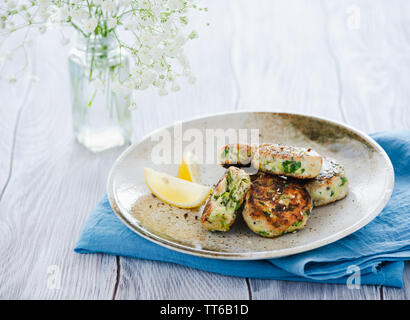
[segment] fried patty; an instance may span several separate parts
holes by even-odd
[[[204,209],[201,220],[203,227],[211,231],[228,231],[235,220],[237,211],[244,201],[246,194],[250,188],[251,183],[249,175],[241,169],[232,166],[227,169],[225,174],[218,182],[208,200]]]
[[[251,230],[260,235],[266,237],[275,237],[304,228],[312,210],[312,200],[309,194],[301,183],[272,175],[261,173],[257,177],[252,183],[251,187],[247,194],[245,204],[242,213],[244,219]]]
[[[252,160],[252,165],[257,169],[263,172],[280,175],[304,179],[314,178],[319,175],[322,165],[322,157],[316,152],[311,149],[274,144],[262,144],[257,150]]]
[[[225,167],[228,167],[232,165],[239,167],[250,166],[252,157],[257,147],[252,145],[244,144],[229,144],[224,146],[219,150],[218,155],[218,160],[221,165]]]
[[[324,157],[322,169],[319,175],[311,181],[306,184],[305,186],[312,198],[314,206],[320,206],[325,205],[344,198],[348,192],[348,179],[346,178],[344,169],[342,165],[334,159]]]

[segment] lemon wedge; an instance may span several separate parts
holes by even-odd
[[[178,175],[177,173],[178,178],[186,180],[191,182],[200,183],[200,171],[199,167],[198,162],[195,156],[192,152],[188,152],[184,153],[183,158],[178,170]]]
[[[197,207],[203,204],[211,192],[211,188],[192,182],[187,181],[161,172],[156,171],[150,168],[145,168],[145,180],[147,185],[150,190],[156,197],[169,204],[182,208],[192,208]]]

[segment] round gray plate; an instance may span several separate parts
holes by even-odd
[[[300,114],[265,112],[240,112],[213,115],[199,118],[157,130],[123,152],[114,164],[109,174],[107,185],[107,191],[110,203],[117,216],[132,230],[147,239],[170,249],[202,257],[225,259],[243,259],[247,260],[279,257],[307,251],[331,243],[348,235],[364,226],[379,214],[390,198],[394,183],[394,173],[390,160],[382,148],[372,139],[362,132],[337,122],[321,118]],[[144,167],[150,167],[176,176],[181,153],[175,151],[194,149],[201,162],[201,182],[211,186],[217,182],[225,170],[216,164],[216,149],[229,141],[205,138],[213,129],[223,133],[235,133],[246,132],[250,138],[250,129],[259,129],[259,143],[271,142],[312,148],[323,155],[332,157],[343,163],[350,183],[348,196],[344,199],[323,207],[314,208],[306,227],[301,231],[272,239],[260,237],[249,230],[240,215],[230,231],[224,233],[210,232],[203,229],[200,222],[202,208],[190,209],[180,209],[166,204],[153,196],[146,186],[144,178]],[[173,163],[155,164],[163,158],[169,160],[170,155]],[[241,135],[240,142],[244,142],[245,137]]]

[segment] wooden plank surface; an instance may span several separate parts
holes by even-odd
[[[410,129],[410,109],[408,105],[410,96],[405,79],[410,79],[410,68],[408,26],[410,22],[409,8],[410,4],[407,0],[394,1],[394,5],[387,5],[383,0],[371,1],[366,0],[353,4],[349,1],[323,2],[324,11],[328,21],[327,25],[330,52],[334,59],[337,74],[339,81],[339,94],[338,105],[344,116],[345,122],[367,133],[388,130]],[[410,263],[406,262],[404,276],[405,287],[400,289],[381,287],[380,292],[380,299],[410,299]],[[351,18],[359,20],[352,22]]]
[[[118,154],[118,150],[96,157],[75,142],[71,131],[70,112],[68,105],[68,79],[66,71],[66,64],[59,61],[66,61],[66,51],[61,49],[59,45],[45,38],[40,40],[37,48],[46,47],[50,50],[42,50],[41,57],[38,61],[38,72],[41,79],[41,87],[33,89],[19,118],[15,128],[15,143],[13,155],[13,172],[0,204],[0,223],[3,231],[1,239],[0,253],[2,257],[0,277],[0,297],[20,299],[66,298],[81,299],[112,298],[116,277],[116,264],[115,257],[103,255],[93,256],[78,256],[72,251],[90,210],[94,207],[103,193],[108,169]]]
[[[8,68],[5,67],[1,76],[0,85],[0,92],[5,94],[0,108],[0,148],[1,152],[0,161],[0,201],[11,176],[13,169],[13,155],[15,143],[15,137],[18,121],[22,111],[27,104],[27,99],[32,89],[32,83],[23,78],[16,83],[12,85],[7,81],[7,77],[11,75],[13,70],[12,65]],[[7,41],[1,45],[2,49],[6,52],[14,47],[14,41]],[[17,34],[16,37],[16,41],[21,40],[23,35]],[[21,56],[16,55],[14,59],[20,60]],[[16,60],[12,60],[8,63],[14,65]],[[29,50],[30,54],[34,56],[34,50]],[[35,64],[31,67],[35,69]]]
[[[410,265],[405,268],[405,288],[397,289],[363,285],[359,290],[350,290],[345,286],[234,278],[200,271],[172,264],[103,255],[75,255],[72,250],[89,213],[104,192],[106,176],[112,163],[121,151],[117,149],[97,155],[91,154],[75,142],[72,135],[70,110],[66,59],[67,49],[57,43],[58,34],[51,32],[37,43],[36,67],[42,81],[29,87],[25,82],[12,88],[1,83],[0,94],[9,98],[0,108],[0,229],[4,236],[0,238],[0,298],[55,299],[249,299],[410,299]],[[358,1],[355,5],[348,1],[279,1],[259,0],[256,6],[251,1],[208,1],[209,13],[196,21],[200,38],[188,45],[187,51],[198,82],[193,86],[182,83],[180,92],[162,98],[149,90],[136,94],[139,108],[133,115],[135,141],[156,128],[199,115],[238,109],[265,109],[309,113],[345,122],[367,132],[410,127],[409,92],[406,86],[410,76],[409,38],[406,29],[410,18],[408,1]]]

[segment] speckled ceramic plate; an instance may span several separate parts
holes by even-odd
[[[173,250],[204,257],[223,259],[261,259],[279,257],[303,252],[326,245],[344,237],[363,227],[379,214],[390,198],[394,183],[394,173],[390,160],[384,151],[375,141],[365,134],[355,129],[334,121],[306,115],[268,112],[240,112],[220,114],[198,118],[183,123],[158,130],[128,148],[115,162],[110,172],[107,185],[107,191],[112,208],[124,224],[142,237]],[[323,207],[314,208],[305,228],[298,232],[271,239],[261,237],[249,230],[240,214],[230,231],[224,233],[210,232],[203,229],[200,222],[202,208],[192,209],[181,209],[165,204],[150,193],[144,181],[144,167],[150,167],[173,175],[177,175],[180,151],[190,149],[206,151],[200,156],[201,166],[201,180],[203,184],[214,185],[225,170],[216,164],[216,148],[227,141],[216,141],[209,138],[209,133],[215,133],[214,128],[220,134],[228,132],[246,132],[249,141],[250,129],[259,130],[259,143],[271,142],[312,148],[323,155],[333,157],[343,164],[350,183],[348,196],[344,199]],[[163,159],[168,159],[173,156],[172,164],[154,164]],[[243,142],[243,135],[238,139]]]

